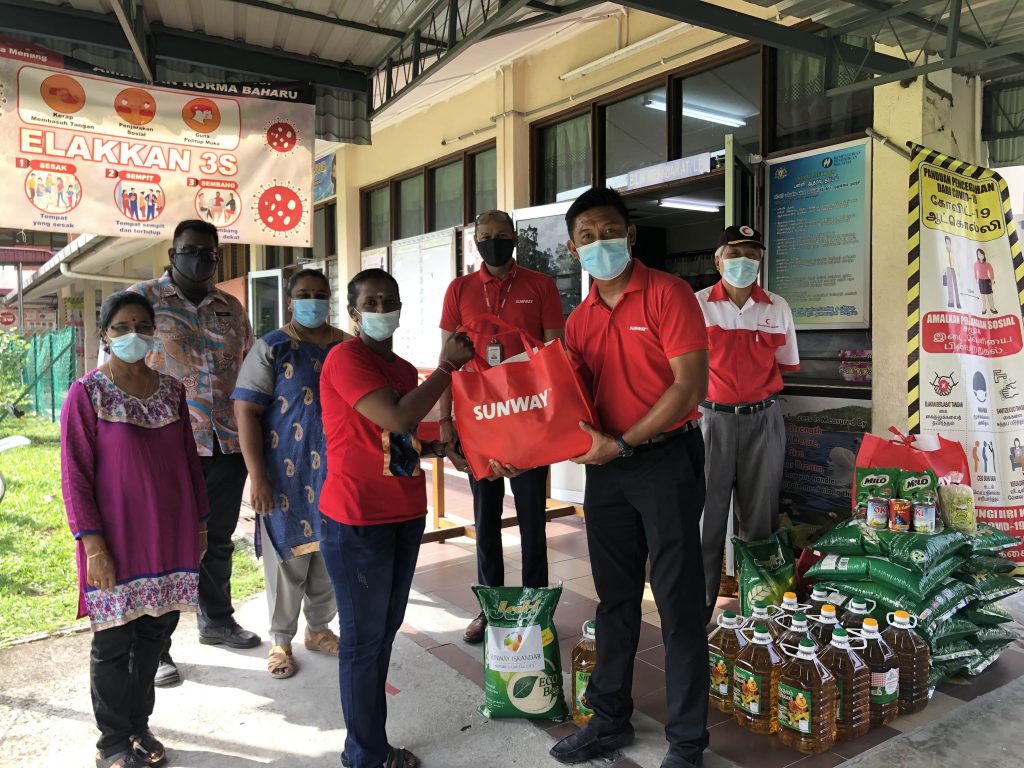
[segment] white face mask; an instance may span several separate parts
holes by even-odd
[[[738,288],[747,288],[756,281],[761,262],[745,257],[736,257],[723,260],[722,276],[728,283]]]
[[[109,338],[109,345],[112,354],[127,363],[134,363],[144,358],[153,347],[154,343],[153,337],[136,333],[128,334]]]
[[[401,309],[390,312],[381,313],[365,312],[360,312],[359,323],[363,331],[370,337],[378,341],[383,341],[389,339],[393,336],[400,324]]]

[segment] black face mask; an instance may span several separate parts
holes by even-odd
[[[491,239],[481,241],[477,243],[477,248],[482,258],[487,265],[494,267],[502,267],[510,261],[513,255],[514,247],[514,242],[509,239]]]
[[[208,257],[205,253],[185,252],[176,252],[174,256],[174,268],[186,278],[197,283],[205,283],[214,275],[217,269],[217,261]]]

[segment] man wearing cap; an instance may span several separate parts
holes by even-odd
[[[455,279],[446,292],[440,326],[443,344],[461,326],[482,315],[496,316],[535,339],[546,342],[562,337],[564,325],[563,308],[556,284],[551,277],[518,265],[513,257],[517,236],[510,216],[505,211],[493,210],[479,214],[475,223],[475,243],[483,261],[478,271]],[[504,566],[501,534],[503,501],[505,493],[504,479],[508,478],[514,497],[522,550],[522,580],[525,587],[548,587],[548,575],[546,539],[547,466],[514,472],[492,460],[495,477],[481,480],[469,479],[473,495],[478,575],[479,584],[495,587],[504,585]],[[518,333],[504,333],[492,325],[492,332],[469,332],[475,347],[492,366],[524,351]],[[452,402],[449,388],[439,401],[441,440],[453,444],[457,437],[457,425],[452,423]],[[488,623],[482,611],[469,625],[464,634],[464,642],[481,643]]]
[[[783,385],[781,372],[798,370],[799,362],[794,320],[786,300],[761,288],[756,282],[765,251],[760,233],[747,225],[727,227],[719,239],[714,261],[722,280],[696,294],[705,318],[709,345],[709,379],[707,399],[700,405],[700,424],[705,446],[706,493],[702,521],[702,542],[706,588],[706,619],[710,621],[718,593],[731,501],[735,501],[738,534],[745,542],[766,537],[778,528],[778,506],[786,444],[783,416],[775,401]]]

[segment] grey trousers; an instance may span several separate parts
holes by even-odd
[[[764,410],[750,414],[724,413],[701,407],[700,427],[704,438],[705,454],[706,498],[701,524],[707,606],[714,606],[719,590],[723,557],[731,503],[738,523],[737,534],[744,542],[766,538],[778,528],[778,511],[786,444],[785,427],[781,408],[776,404]]]
[[[285,561],[281,561],[259,516],[263,543],[262,555],[270,620],[270,631],[273,644],[282,645],[291,643],[297,631],[300,608],[310,629],[315,632],[326,628],[338,615],[333,590],[322,555],[319,551],[295,557]]]

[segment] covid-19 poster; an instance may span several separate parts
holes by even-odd
[[[1024,539],[1024,365],[1022,325],[1022,297],[1024,289],[1024,264],[1006,182],[995,172],[917,146],[911,163],[908,304],[908,356],[909,430],[935,433],[962,441],[968,460],[979,519]],[[1019,565],[1024,565],[1023,546],[1008,553]]]
[[[202,219],[218,227],[221,241],[308,247],[311,242],[311,197],[316,93],[309,84],[262,84],[216,83],[165,86],[114,78],[58,53],[0,36],[0,182],[5,190],[0,226],[46,231],[83,232],[111,236],[169,239],[179,220]]]

